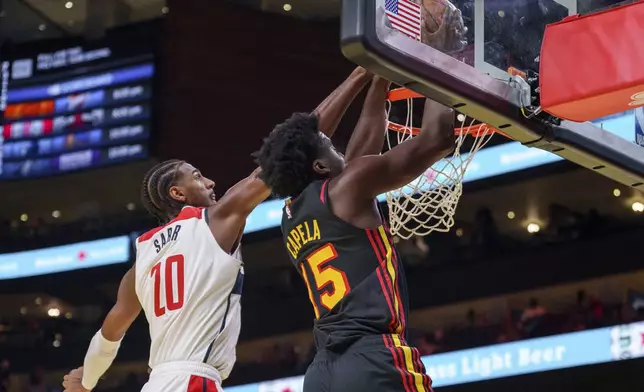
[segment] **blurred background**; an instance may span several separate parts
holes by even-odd
[[[255,168],[250,156],[273,126],[295,111],[311,110],[354,69],[340,53],[338,42],[341,0],[242,0],[220,1],[174,0],[0,0],[0,131],[0,392],[59,392],[63,374],[81,364],[90,339],[113,304],[120,279],[133,261],[132,239],[157,224],[143,212],[138,192],[144,172],[160,159],[179,158],[189,161],[216,182],[218,195]],[[409,277],[411,305],[411,341],[420,349],[438,391],[562,390],[644,391],[641,369],[644,346],[644,266],[638,250],[644,234],[644,195],[550,155],[500,138],[481,151],[471,168],[452,232],[397,242]],[[248,220],[244,252],[246,275],[238,363],[224,387],[231,391],[300,392],[302,376],[312,357],[312,313],[304,287],[280,243],[281,202],[273,199],[261,205]],[[493,65],[535,68],[541,34],[527,35],[525,31],[537,31],[562,12],[553,0],[487,1],[485,18],[498,30],[486,30],[486,54]],[[116,362],[96,391],[138,391],[146,379],[149,340],[146,322],[142,315],[127,335]],[[594,122],[627,138],[634,138],[634,114],[629,112]],[[349,111],[337,134],[337,145],[346,145],[361,106],[360,97]],[[585,13],[615,3],[607,0],[578,1],[577,10]],[[472,22],[473,1],[455,1],[467,25]],[[516,33],[523,36],[518,50]]]

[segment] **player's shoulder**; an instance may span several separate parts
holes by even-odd
[[[316,199],[319,198],[321,201],[324,197],[329,180],[317,180],[310,183],[303,191],[298,198],[310,198],[312,197]]]
[[[299,195],[286,200],[285,205],[285,211],[293,210],[297,211],[302,210],[307,210],[325,200],[326,194],[327,180],[316,180],[307,185]]]
[[[137,238],[136,243],[140,244],[144,243],[149,240],[165,228],[180,221],[187,221],[193,219],[199,220],[203,220],[207,222],[208,218],[207,209],[202,207],[197,207],[185,206],[181,211],[175,218],[166,224],[159,226],[144,233]]]

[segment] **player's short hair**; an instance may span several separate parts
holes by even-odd
[[[273,194],[279,197],[296,197],[312,182],[321,178],[313,169],[313,163],[317,159],[323,142],[319,135],[319,117],[313,113],[295,113],[284,122],[276,126],[265,140],[260,150],[254,154],[256,159],[262,170],[259,176],[272,190]]]
[[[180,212],[184,205],[170,196],[169,190],[172,186],[177,185],[179,169],[181,165],[186,162],[180,160],[172,159],[160,163],[151,168],[144,177],[141,189],[141,200],[146,210],[152,215],[158,219],[161,224],[165,224],[176,215]]]

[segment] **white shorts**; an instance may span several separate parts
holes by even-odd
[[[188,362],[169,362],[157,366],[152,370],[148,382],[142,387],[142,392],[222,392],[220,377],[219,372],[214,368],[204,363]]]

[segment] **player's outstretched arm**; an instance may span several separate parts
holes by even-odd
[[[232,252],[238,243],[245,225],[246,219],[253,209],[270,195],[270,190],[258,176],[261,169],[258,168],[248,177],[239,182],[231,188],[227,192],[216,205],[208,209],[208,213],[211,231],[220,246],[227,252]],[[357,95],[364,87],[372,77],[365,69],[357,67],[348,78],[325,99],[314,111],[320,122],[320,128],[328,137],[332,136],[345,112]]]
[[[388,90],[391,83],[387,80],[378,76],[374,76],[366,97],[360,117],[351,137],[345,154],[347,162],[362,156],[376,154],[380,154],[382,151],[387,123],[385,105]]]
[[[361,67],[357,67],[342,84],[338,87],[313,111],[319,118],[320,130],[329,137],[333,135],[346,111],[357,95],[366,85],[371,79],[373,75]]]
[[[427,168],[453,151],[454,147],[454,111],[442,105],[427,99],[422,124],[422,129],[420,135],[400,144],[382,155],[372,155],[358,158],[351,162],[340,176],[335,179],[336,184],[331,184],[329,189],[337,188],[339,193],[346,195],[343,199],[353,200],[360,205],[370,204],[377,195],[404,186],[425,172]]]
[[[232,252],[238,243],[240,236],[243,231],[247,217],[257,205],[264,201],[270,194],[270,190],[266,185],[258,176],[261,170],[259,167],[249,176],[239,182],[228,190],[215,206],[208,208],[209,225],[212,232],[219,245],[227,252]]]
[[[135,291],[135,268],[133,267],[123,277],[119,287],[116,304],[112,308],[106,317],[101,328],[92,339],[84,361],[83,368],[79,371],[83,374],[79,384],[76,389],[81,387],[86,390],[90,390],[95,387],[99,379],[108,369],[116,355],[123,337],[128,329],[137,317],[141,311],[141,306]],[[78,382],[78,378],[70,377],[73,372],[65,378],[65,382],[69,383]],[[66,390],[73,390],[72,385],[66,386]]]

